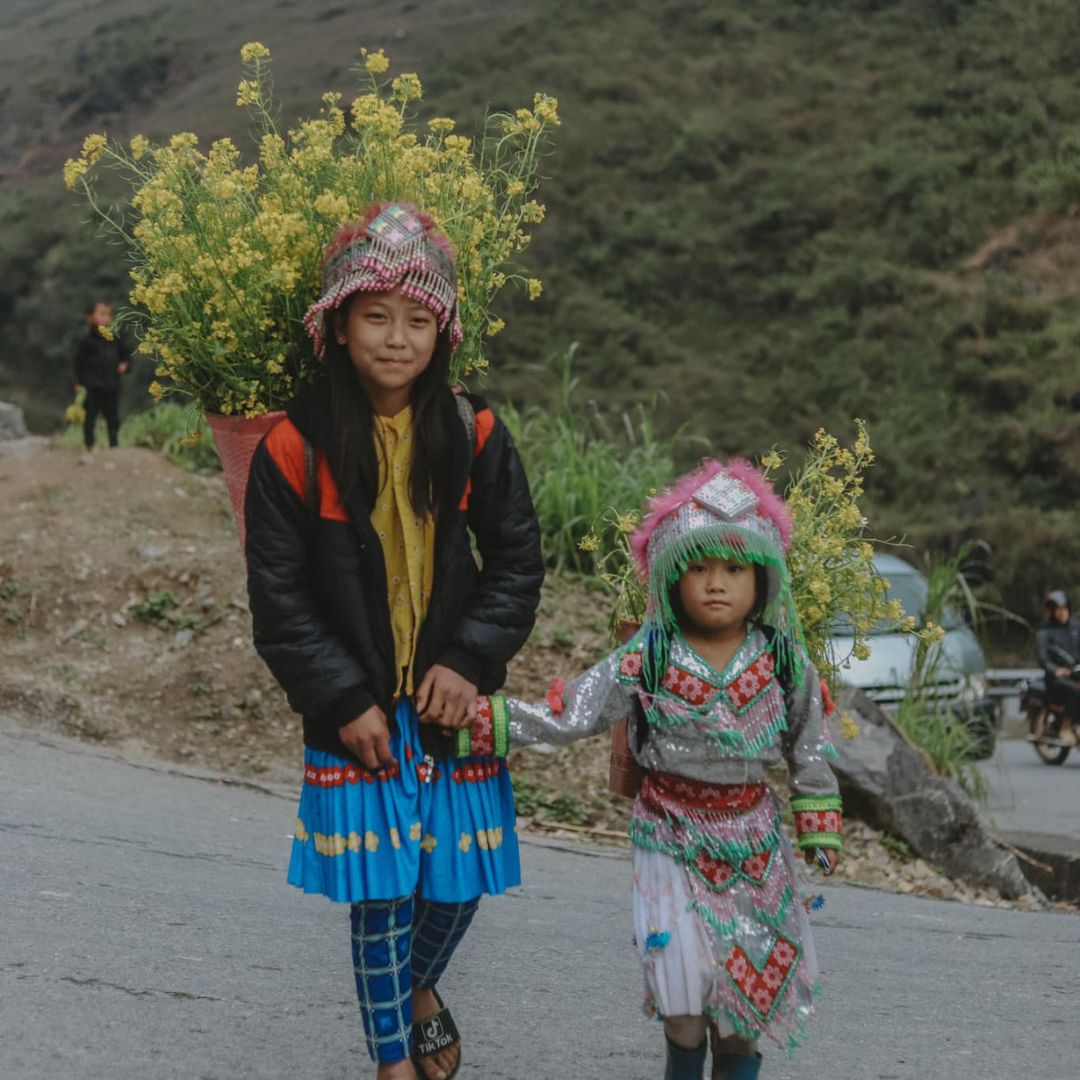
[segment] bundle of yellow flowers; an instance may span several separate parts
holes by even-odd
[[[345,112],[339,93],[325,93],[321,112],[282,135],[275,119],[268,48],[254,41],[240,50],[246,77],[239,83],[237,105],[250,111],[258,140],[257,158],[247,164],[232,140],[219,138],[203,154],[196,135],[182,132],[158,147],[139,134],[125,148],[101,134],[88,135],[80,157],[68,161],[63,172],[69,188],[80,187],[106,224],[122,236],[133,259],[132,319],[141,320],[141,350],[158,358],[158,376],[194,398],[207,412],[254,417],[281,407],[318,369],[301,318],[320,292],[320,258],[335,230],[377,200],[405,200],[423,207],[457,246],[460,315],[465,335],[450,376],[456,381],[488,366],[483,343],[505,325],[490,312],[493,299],[506,284],[517,284],[536,300],[542,283],[517,271],[513,259],[529,242],[528,228],[542,221],[545,207],[533,198],[539,183],[538,166],[559,121],[556,100],[538,92],[531,107],[489,116],[477,140],[455,133],[455,121],[437,117],[420,126],[412,110],[424,91],[416,73],[386,77],[390,61],[382,51],[362,51],[358,69],[363,91]],[[117,169],[131,180],[134,224],[97,199],[92,179],[98,163]],[[156,381],[150,391],[159,399],[165,388]]]
[[[866,470],[873,465],[874,455],[864,421],[855,420],[856,436],[852,447],[842,446],[837,438],[822,429],[814,435],[801,468],[791,478],[783,495],[793,518],[792,542],[787,554],[793,592],[809,657],[832,688],[836,690],[838,669],[850,656],[835,653],[835,628],[843,622],[852,655],[863,660],[870,655],[870,636],[875,626],[885,622],[930,643],[942,632],[934,625],[917,628],[898,601],[887,596],[888,582],[874,566],[874,548],[867,521],[860,507]],[[624,623],[640,623],[644,617],[648,590],[636,570],[627,539],[639,520],[636,514],[610,510],[597,523],[593,530],[578,542],[582,550],[596,553],[597,574],[616,594],[611,624],[613,636]],[[775,449],[760,461],[767,477],[783,468],[785,457]]]
[[[917,628],[914,619],[905,616],[901,602],[887,596],[888,582],[874,566],[874,548],[867,520],[860,507],[866,471],[873,465],[875,457],[864,421],[855,419],[856,434],[852,447],[843,446],[833,435],[820,428],[811,441],[801,469],[790,479],[784,497],[793,520],[792,542],[787,554],[794,596],[809,656],[829,685],[836,689],[838,669],[852,656],[865,660],[871,652],[871,635],[876,625],[887,624],[912,634],[933,636],[936,627]],[[785,461],[782,454],[774,450],[760,461],[766,476],[779,470]],[[850,652],[840,656],[835,649],[835,630],[842,622]]]

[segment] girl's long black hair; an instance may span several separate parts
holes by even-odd
[[[338,343],[334,317],[347,321],[349,299],[335,312],[327,313],[325,359],[330,391],[330,430],[326,451],[343,502],[347,503],[359,484],[368,493],[370,511],[380,487],[374,439],[373,408],[360,383],[345,345]],[[409,485],[411,505],[420,517],[436,513],[441,496],[454,483],[456,454],[448,452],[448,443],[455,431],[448,422],[458,415],[448,382],[452,349],[449,328],[439,333],[431,362],[413,384],[410,402],[413,412],[413,454]]]

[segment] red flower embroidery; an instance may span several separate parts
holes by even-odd
[[[756,969],[745,952],[737,945],[733,947],[725,962],[726,969],[742,993],[760,1017],[767,1019],[775,1007],[777,998],[798,956],[795,946],[779,935],[761,970]]]
[[[725,687],[728,698],[736,710],[740,710],[751,703],[766,687],[773,678],[775,667],[772,655],[764,652],[761,656],[732,682]]]
[[[704,852],[700,852],[695,860],[695,865],[709,884],[715,889],[719,889],[728,883],[735,872],[733,868],[723,860],[709,856]]]

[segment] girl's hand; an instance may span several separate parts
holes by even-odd
[[[831,876],[835,871],[838,861],[838,850],[830,848],[815,849],[817,850],[822,851],[828,860],[829,866],[826,876]],[[813,866],[818,865],[816,855],[814,849],[810,849],[805,852],[805,860],[807,864]]]
[[[394,767],[398,764],[390,749],[390,735],[389,726],[385,713],[376,704],[348,724],[339,729],[339,735],[346,748],[370,770]]]
[[[477,687],[455,671],[442,665],[434,665],[425,675],[415,695],[415,703],[420,720],[425,723],[434,723],[445,729],[456,729],[471,726],[476,716]]]

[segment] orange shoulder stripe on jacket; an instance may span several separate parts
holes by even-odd
[[[493,430],[495,423],[495,416],[490,408],[483,408],[476,413],[476,427],[475,454],[479,455],[483,450],[485,445]]]
[[[317,458],[317,469],[318,487],[320,499],[320,518],[342,522],[348,522],[348,515],[341,503],[339,491],[333,477],[325,454],[320,451]]]
[[[282,474],[302,503],[307,503],[307,475],[303,437],[291,420],[285,419],[275,426],[266,437],[266,448]],[[317,454],[317,479],[321,518],[344,522],[350,520],[341,504],[338,490],[323,452]]]
[[[474,457],[481,453],[493,430],[495,422],[495,416],[490,408],[483,408],[475,413],[476,425],[476,431],[474,449]],[[467,511],[472,490],[471,476],[467,481],[465,490],[459,505],[459,510],[463,512]]]
[[[306,475],[303,441],[303,437],[292,421],[286,418],[273,427],[265,439],[265,446],[271,457],[302,503],[305,499]]]

